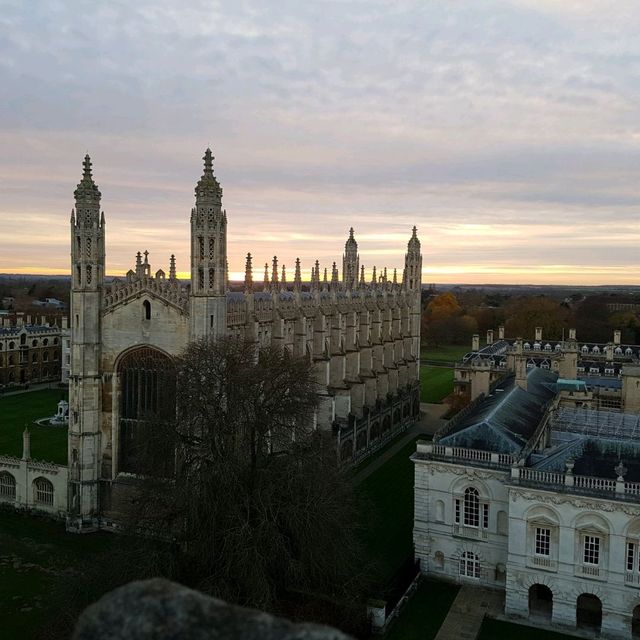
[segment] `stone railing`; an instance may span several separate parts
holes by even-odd
[[[516,484],[534,486],[556,490],[560,490],[578,493],[585,493],[618,499],[640,502],[640,483],[623,481],[623,479],[615,479],[576,475],[570,472],[554,472],[525,467],[512,466],[511,471],[511,481]]]
[[[465,462],[478,463],[482,466],[488,465],[508,468],[516,462],[516,457],[510,454],[473,449],[461,447],[455,447],[422,441],[417,442],[417,454],[420,456],[427,456],[435,458],[461,462]]]

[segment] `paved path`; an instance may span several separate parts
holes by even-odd
[[[388,449],[380,454],[361,471],[354,476],[354,481],[357,485],[377,470],[411,441],[421,434],[431,435],[445,423],[441,416],[449,409],[448,405],[444,404],[437,404],[421,403],[421,420],[407,431]]]
[[[435,640],[475,640],[479,633],[484,617],[488,614],[494,617],[502,613],[504,606],[504,596],[503,592],[473,586],[463,585],[460,589],[447,615],[436,636]]]
[[[46,389],[50,389],[57,390],[63,388],[57,386],[59,382],[55,381],[51,381],[51,382],[31,384],[28,389],[21,389],[13,391],[4,392],[0,393],[0,398],[7,396],[10,396],[28,393],[34,391]]]

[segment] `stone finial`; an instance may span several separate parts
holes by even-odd
[[[276,287],[278,283],[278,261],[277,256],[274,256],[272,262],[272,272],[271,283],[273,287]]]
[[[614,469],[614,470],[617,476],[617,481],[621,482],[622,481],[624,480],[624,476],[625,476],[628,470],[620,460],[618,464]]]
[[[397,279],[397,270],[398,269],[394,268],[393,273],[393,285],[395,286],[398,284]]]
[[[83,163],[83,173],[82,178],[75,191],[74,196],[77,201],[99,203],[101,194],[92,177],[92,165],[89,154],[86,154]]]
[[[253,286],[252,263],[252,258],[251,253],[247,253],[245,269],[245,275],[244,282],[245,292],[250,294],[253,290]]]
[[[284,264],[282,265],[281,276],[281,288],[283,291],[286,290],[286,268]]]
[[[319,260],[315,260],[315,277],[314,284],[316,289],[320,289],[320,269]]]
[[[31,458],[30,449],[30,434],[29,429],[25,427],[23,434],[23,447],[22,460],[28,460]]]
[[[420,242],[417,236],[417,227],[413,225],[412,235],[408,243],[408,249],[409,253],[420,253],[420,246],[421,248]]]
[[[339,280],[339,276],[337,266],[335,260],[332,264],[332,268],[331,285],[333,288],[337,288]]]
[[[204,165],[203,175],[198,182],[195,189],[196,200],[213,200],[219,203],[222,196],[222,189],[213,172],[213,163],[214,157],[210,148],[207,148],[203,157]]]
[[[268,292],[269,288],[269,268],[268,263],[265,263],[264,268],[264,281],[263,290]]]
[[[376,266],[374,265],[372,272],[372,276],[371,283],[372,285],[376,285],[377,283],[377,279]]]
[[[301,276],[301,268],[300,259],[296,258],[295,264],[294,283],[294,290],[299,291],[301,290],[302,283]]]
[[[365,285],[366,287],[365,276],[365,266],[361,264],[360,275],[360,286],[362,289]]]
[[[323,290],[327,290],[328,288],[328,271],[326,267],[325,266],[324,270],[323,287],[322,285]]]
[[[176,280],[176,268],[175,255],[171,253],[170,260],[169,279],[172,280]]]

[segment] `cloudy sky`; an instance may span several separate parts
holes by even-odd
[[[149,249],[152,268],[167,267],[170,253],[175,252],[181,273],[189,270],[189,213],[205,147],[211,145],[229,219],[229,258],[232,275],[242,271],[247,250],[259,265],[275,255],[289,267],[299,255],[307,272],[316,257],[325,266],[340,258],[349,226],[354,227],[365,267],[400,267],[412,225],[418,225],[424,256],[424,282],[640,283],[640,3],[636,0],[422,0],[266,1],[160,0],[112,1],[0,0],[0,272],[68,272],[69,217],[85,151],[91,154],[108,225],[107,270],[123,274],[133,263],[135,251]]]

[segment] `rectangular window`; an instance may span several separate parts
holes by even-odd
[[[550,538],[551,530],[547,528],[536,527],[535,538],[535,554],[541,556],[550,556]]]
[[[583,558],[584,564],[595,565],[599,565],[600,537],[585,535],[584,540]]]
[[[455,503],[455,524],[460,524],[460,500],[456,498]]]
[[[626,567],[627,571],[633,571],[634,569],[635,545],[636,544],[632,542],[627,542],[627,552]]]
[[[483,528],[488,530],[489,526],[489,506],[488,504],[484,504],[482,505],[483,513]]]

